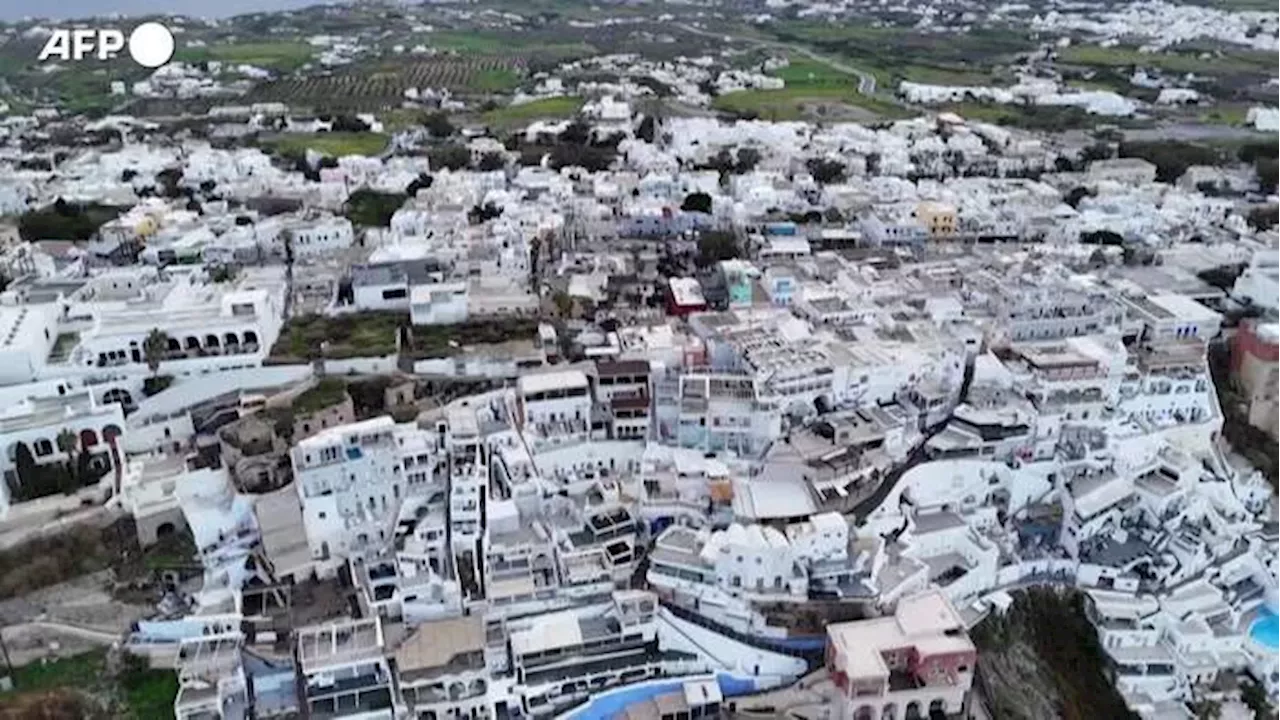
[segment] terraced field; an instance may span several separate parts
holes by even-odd
[[[405,98],[405,91],[409,89],[443,88],[459,94],[483,94],[508,89],[517,84],[526,67],[525,58],[502,56],[432,58],[402,65],[385,65],[348,71],[334,75],[284,79],[255,87],[246,98],[247,102],[284,102],[294,106],[336,111],[376,111],[397,107]]]

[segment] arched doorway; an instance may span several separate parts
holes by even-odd
[[[25,443],[21,441],[16,441],[9,445],[6,450],[7,457],[10,462],[16,462],[18,451],[20,446],[30,453],[30,447]]]
[[[156,527],[156,536],[157,540],[175,535],[177,531],[173,522],[165,522]]]

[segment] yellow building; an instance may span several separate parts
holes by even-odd
[[[957,226],[957,212],[955,207],[948,204],[933,202],[922,202],[917,207],[916,216],[919,223],[928,233],[931,238],[945,238],[953,236],[956,232]]]

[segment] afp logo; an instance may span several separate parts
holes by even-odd
[[[65,61],[79,61],[91,57],[101,61],[115,58],[126,46],[125,36],[120,30],[111,28],[92,29],[86,28],[54,29],[37,58],[42,62],[54,59]],[[155,22],[146,22],[139,25],[129,34],[127,44],[129,54],[136,63],[148,68],[157,68],[169,62],[174,53],[175,41],[172,33],[165,25]]]

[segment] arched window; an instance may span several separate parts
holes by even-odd
[[[204,344],[206,346],[204,347],[215,348],[220,346],[219,338],[218,335],[210,333],[206,335]]]
[[[99,442],[99,436],[92,428],[86,428],[80,432],[80,441],[81,447],[87,449],[96,446]]]
[[[199,349],[200,346],[198,338],[192,336],[188,336],[185,340],[185,345],[186,349],[190,350]]]
[[[248,344],[257,345],[259,341],[256,332],[250,330],[244,332],[244,344]]]
[[[128,406],[133,404],[131,394],[126,390],[122,388],[113,388],[106,391],[103,396],[103,400],[104,404],[110,404],[117,403]]]
[[[103,438],[109,445],[114,445],[117,438],[122,435],[122,431],[117,425],[112,424],[104,427],[102,433]]]
[[[232,331],[224,334],[224,345],[228,347],[234,346],[238,346],[240,343],[238,335]]]

